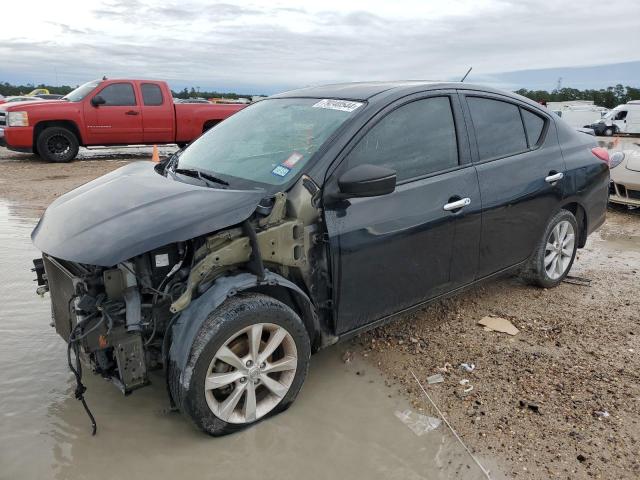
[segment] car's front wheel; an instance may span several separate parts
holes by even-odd
[[[72,160],[77,156],[79,149],[79,143],[77,137],[71,131],[66,128],[53,126],[45,128],[37,137],[36,146],[37,151],[41,158],[50,162],[64,163]]]
[[[577,249],[578,226],[574,215],[570,211],[561,210],[549,222],[542,238],[530,260],[523,275],[531,282],[545,288],[551,288],[560,284],[568,274],[574,261]]]
[[[208,316],[196,338],[182,380],[190,373],[186,386],[177,378],[169,378],[173,397],[181,411],[189,417],[200,429],[214,436],[229,434],[286,409],[295,399],[306,377],[310,356],[310,343],[308,334],[302,320],[290,307],[275,299],[261,294],[242,294],[228,300]],[[180,373],[170,369],[170,377]]]

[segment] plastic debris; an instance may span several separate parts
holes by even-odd
[[[459,384],[463,386],[464,387],[463,392],[465,394],[470,393],[473,389],[474,388],[473,385],[471,385],[468,379],[463,379],[459,381]]]
[[[442,373],[448,373],[449,369],[453,367],[452,366],[449,362],[446,362],[443,367],[438,367],[437,370]]]
[[[433,384],[440,383],[444,382],[444,378],[442,374],[438,373],[439,374],[435,374],[427,378],[427,383],[429,384]]]
[[[474,371],[476,367],[475,368],[475,364],[471,363],[462,363],[461,365],[460,363],[460,368],[464,369],[467,373],[470,373]]]
[[[479,320],[478,324],[484,326],[485,328],[490,330],[508,334],[513,336],[519,333],[519,331],[509,320],[499,317],[494,317],[486,316]]]
[[[604,410],[602,411],[594,411],[594,416],[595,416],[599,418],[608,418],[610,415],[608,411]]]
[[[401,412],[396,410],[395,416],[399,419],[418,436],[421,436],[438,428],[442,422],[440,419],[416,413],[409,409],[408,409]]]

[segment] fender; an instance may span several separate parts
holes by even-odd
[[[246,272],[231,276],[218,278],[209,289],[196,299],[192,301],[186,309],[181,312],[175,321],[171,330],[172,340],[168,354],[167,365],[171,364],[180,370],[180,383],[184,388],[188,388],[192,371],[186,371],[187,364],[193,343],[201,327],[208,315],[226,300],[240,292],[267,286],[279,286],[290,290],[304,303],[305,317],[312,316],[303,320],[307,323],[311,320],[316,333],[320,333],[318,318],[314,305],[304,291],[287,279],[275,273],[265,270],[264,280],[260,281],[256,275]],[[313,342],[313,335],[310,340]]]

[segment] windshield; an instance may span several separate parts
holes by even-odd
[[[194,142],[179,156],[178,168],[200,170],[225,178],[233,185],[235,178],[266,185],[281,185],[290,181],[304,166],[325,141],[363,103],[340,100],[286,98],[263,100],[233,115]]]
[[[88,82],[80,86],[62,98],[74,102],[80,101],[84,98],[99,85],[100,85],[101,81],[95,80],[97,81]]]

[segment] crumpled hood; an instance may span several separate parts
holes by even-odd
[[[147,162],[136,162],[123,167],[88,183],[60,197],[49,206],[32,233],[32,240],[35,246],[45,253],[66,260],[93,265],[111,266],[140,254],[177,241],[183,241],[240,223],[251,215],[266,192],[259,190],[226,190],[196,186],[166,178],[154,171],[154,164]]]

